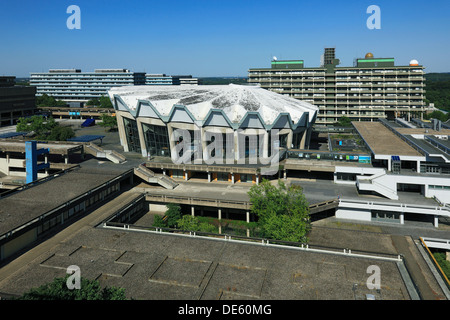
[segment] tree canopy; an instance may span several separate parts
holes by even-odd
[[[426,80],[426,96],[425,103],[434,103],[435,107],[446,111],[450,111],[450,80],[448,79],[440,81],[436,81]]]
[[[98,281],[94,280],[91,280],[81,277],[81,282],[80,289],[68,289],[67,284],[68,275],[64,278],[56,278],[51,282],[32,289],[22,295],[18,300],[126,300],[125,289],[114,287],[107,287],[101,288]]]
[[[424,117],[426,119],[432,119],[432,118],[440,120],[443,122],[445,122],[448,120],[450,120],[450,112],[448,113],[446,113],[436,110],[428,114],[425,114]]]
[[[52,117],[46,118],[42,116],[37,115],[26,118],[21,117],[18,121],[16,128],[16,132],[35,132],[37,139],[43,140],[58,141],[65,141],[75,136],[74,130],[70,127],[60,126]]]
[[[304,195],[301,187],[297,185],[290,185],[288,188],[282,180],[278,180],[278,185],[273,185],[268,179],[263,179],[259,185],[252,186],[248,193],[252,204],[252,211],[258,218],[258,223],[260,230],[261,236],[271,239],[307,243],[308,239],[307,236],[311,228],[309,213],[309,205]]]
[[[39,107],[63,107],[67,105],[67,103],[63,101],[59,100],[57,100],[52,96],[46,95],[48,94],[44,94],[40,96],[36,96],[36,105]]]
[[[153,226],[157,227],[176,228],[178,220],[182,218],[181,209],[180,205],[178,204],[170,203],[166,205],[168,209],[166,210],[164,220],[161,216],[155,215]]]
[[[338,121],[333,125],[340,127],[350,127],[352,126],[350,117],[344,116],[343,116],[338,119]]]
[[[101,118],[102,122],[99,123],[99,125],[109,129],[110,130],[111,130],[117,126],[117,118],[114,116],[113,116],[106,114],[102,114]]]
[[[93,98],[89,100],[86,104],[88,106],[93,106],[103,108],[113,108],[112,102],[108,96],[102,96],[99,98]]]

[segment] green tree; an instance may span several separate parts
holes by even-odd
[[[166,205],[167,209],[164,215],[164,218],[160,216],[156,215],[154,217],[153,226],[157,227],[176,228],[178,220],[182,218],[181,209],[181,208],[179,204],[170,203]]]
[[[102,108],[113,108],[112,102],[108,96],[103,96],[99,98],[99,106]]]
[[[157,215],[155,215],[154,218],[152,226],[156,227],[163,228],[167,227],[167,225],[166,223],[161,216]]]
[[[425,101],[428,105],[428,103],[434,103],[435,108],[441,109],[445,111],[450,111],[450,85],[449,74],[442,74],[437,78],[431,78],[426,80],[426,97]],[[430,76],[428,74],[427,78]]]
[[[428,114],[425,114],[424,117],[426,119],[437,119],[443,122],[444,122],[450,119],[450,113],[444,114],[446,113],[444,113],[440,111],[436,110]]]
[[[99,125],[109,129],[110,130],[111,130],[117,126],[117,119],[115,116],[111,116],[107,114],[102,114],[101,118],[102,122]]]
[[[88,106],[100,106],[100,100],[97,98],[93,98],[89,100],[86,104]]]
[[[46,95],[48,94],[42,94],[44,95],[38,96],[36,98],[36,105],[39,107],[61,107],[66,106],[66,102],[58,100],[57,100],[52,96]]]
[[[269,180],[263,179],[259,185],[252,186],[248,193],[252,207],[251,211],[257,215],[261,236],[271,239],[298,242],[307,243],[308,239],[307,236],[311,229],[309,213],[309,205],[304,195],[301,187],[297,185],[286,186],[282,180],[278,180],[277,186],[271,184]]]
[[[198,219],[194,216],[190,215],[184,215],[182,218],[177,221],[177,225],[179,229],[189,231],[199,231],[200,229],[200,223]]]
[[[181,212],[181,208],[179,204],[170,203],[166,205],[168,209],[165,213],[166,218],[167,216],[166,223],[167,227],[171,228],[175,228],[177,226],[177,222],[182,216]]]
[[[68,274],[65,278],[55,278],[52,282],[30,290],[17,299],[20,300],[126,300],[125,289],[114,287],[107,287],[101,288],[98,281],[94,280],[91,280],[81,277],[80,289],[74,289],[72,290],[68,289],[66,282],[69,276]]]
[[[343,116],[338,119],[338,122],[335,123],[335,126],[342,127],[350,127],[352,126],[351,121],[352,123],[351,119],[345,116]]]
[[[207,222],[203,221],[203,222],[197,217],[190,215],[186,215],[182,216],[182,218],[177,221],[177,223],[178,229],[188,231],[195,231],[204,232],[215,233],[217,232],[217,228],[213,225]]]
[[[19,118],[16,128],[16,132],[35,132],[36,135],[40,136],[48,134],[50,131],[58,125],[55,120],[51,117],[46,119],[42,116],[37,115],[27,118]]]
[[[65,141],[75,136],[75,133],[71,127],[60,126],[52,117],[46,119],[42,116],[34,116],[27,118],[19,118],[16,128],[16,132],[35,132],[37,139],[43,140],[58,141]]]
[[[46,140],[55,141],[66,141],[71,138],[75,137],[75,133],[71,127],[64,126],[60,126],[58,125],[52,129],[50,133],[46,138]]]

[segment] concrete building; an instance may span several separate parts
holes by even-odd
[[[231,164],[250,157],[270,158],[280,148],[306,148],[318,109],[311,104],[287,97],[253,86],[227,85],[229,86],[203,86],[199,87],[183,86],[178,87],[144,86],[114,88],[108,91],[117,115],[121,143],[126,152],[132,151],[141,153],[143,157],[160,157],[175,158],[175,151],[183,142],[196,159],[207,161],[212,159],[225,160]],[[181,137],[180,131],[189,133],[190,142]],[[275,129],[279,139],[275,140],[272,135]],[[191,156],[185,149],[183,156]]]
[[[25,86],[15,86],[15,77],[0,77],[0,126],[14,125],[20,117],[33,115],[37,111],[35,101],[36,88]]]
[[[229,219],[255,222],[247,192],[252,184],[240,183],[236,185],[217,181],[187,181],[174,177],[178,184],[174,189],[166,186],[163,176],[155,173],[152,179],[142,179],[141,169],[159,165],[130,154],[126,162],[116,163],[91,159],[42,181],[0,194],[0,291],[2,298],[14,296],[64,275],[70,265],[79,265],[83,277],[100,280],[101,285],[124,287],[129,296],[138,299],[361,299],[393,300],[414,299],[445,299],[447,293],[440,286],[433,266],[429,267],[412,237],[401,227],[421,215],[434,219],[448,216],[446,209],[418,192],[412,192],[408,198],[399,190],[399,200],[388,199],[375,190],[370,193],[355,186],[361,178],[374,178],[383,170],[388,177],[428,177],[411,169],[422,165],[423,159],[406,159],[397,169],[392,160],[390,170],[387,160],[376,156],[384,154],[365,131],[378,131],[381,137],[392,131],[384,121],[381,127],[366,122],[361,124],[354,123],[353,131],[361,136],[368,147],[355,154],[350,151],[322,151],[303,149],[290,149],[280,164],[287,182],[300,184],[310,204],[312,219],[324,209],[320,201],[334,199],[330,205],[337,219],[365,222],[391,222],[372,226],[383,231],[370,232],[313,226],[308,246],[292,245],[271,239],[253,238],[249,235],[229,233],[229,229],[220,229],[218,234],[163,229],[151,226],[155,207],[163,209],[167,203],[179,203],[184,214],[217,217],[217,222],[227,224]],[[154,89],[134,93],[130,88],[114,97],[118,107],[131,109],[116,110],[123,118],[134,119],[144,130],[146,122],[138,116],[158,111],[162,118],[166,99],[168,105],[180,102],[166,90],[164,97]],[[170,107],[172,120],[183,120],[188,112],[194,117],[210,107],[199,95],[212,95],[214,91],[198,92],[198,88],[185,88],[189,93],[182,108]],[[371,290],[365,285],[370,275],[367,268],[372,265],[382,268],[383,279],[379,290]],[[413,228],[444,239],[449,231],[423,227]],[[270,110],[268,106],[248,114],[255,115],[260,112],[263,123],[271,125]],[[247,97],[245,91],[221,89],[225,96]],[[346,170],[355,175],[355,181],[341,179]],[[259,171],[259,166],[243,165],[235,168]],[[315,178],[314,173],[327,173],[328,180]],[[309,178],[296,179],[299,172],[308,172]],[[388,232],[394,222],[399,227],[392,235]],[[167,121],[166,125],[185,124],[189,122]],[[248,88],[257,97],[261,88]],[[208,123],[219,123],[220,118],[212,117]],[[117,133],[104,133],[113,137],[117,146]],[[222,107],[230,101],[221,96]],[[223,109],[231,123],[232,113]],[[292,119],[300,114],[292,111]],[[434,173],[435,178],[446,174]],[[247,114],[237,111],[243,118]],[[251,106],[250,99],[243,99]],[[398,150],[407,150],[403,145]],[[301,153],[310,155],[301,158]]]
[[[93,98],[97,98],[107,95],[107,91],[112,87],[121,86],[145,85],[145,73],[141,72],[135,72],[125,69],[97,69],[93,72],[83,72],[79,69],[53,69],[43,73],[31,73],[30,81],[30,85],[36,87],[36,95],[39,96],[46,94],[52,96],[56,99],[74,103],[82,104]]]
[[[393,119],[404,114],[409,116],[414,112],[423,113],[427,108],[424,101],[425,87],[424,66],[420,65],[417,60],[413,60],[407,65],[395,66],[395,58],[376,58],[372,53],[368,53],[365,57],[356,59],[354,65],[350,67],[341,67],[339,59],[336,59],[334,48],[326,48],[322,58],[322,63],[320,67],[306,67],[303,60],[273,60],[270,68],[251,68],[248,72],[248,82],[252,84],[258,84],[263,88],[304,101],[311,103],[319,107],[316,125],[330,125],[336,123],[340,117],[345,116],[354,121],[375,121],[379,118],[386,118]]]
[[[146,74],[145,77],[145,85],[172,85],[177,84],[176,81],[177,79],[171,76],[164,74]]]
[[[450,158],[449,149],[446,147],[450,130],[444,129],[437,131],[425,129],[405,127],[401,125],[404,121],[392,122],[382,119],[378,122],[366,123],[354,121],[353,125],[370,150],[373,165],[369,168],[353,166],[336,166],[334,182],[338,184],[354,184],[360,194],[374,194],[382,197],[384,199],[371,201],[358,199],[341,201],[335,217],[369,221],[383,219],[391,219],[403,224],[405,220],[405,216],[417,214],[430,217],[437,228],[440,218],[448,219],[450,215]],[[434,199],[436,204],[426,205],[424,199],[423,204],[402,203],[399,195],[402,193],[415,194],[426,199]],[[386,202],[385,199],[394,200],[394,202]]]
[[[197,78],[193,78],[192,75],[172,75],[172,76],[164,74],[146,74],[145,76],[146,80],[145,81],[145,85],[198,85],[199,83],[199,79]]]
[[[0,198],[2,204],[0,236],[0,261],[4,260],[19,253],[23,249],[35,244],[54,230],[71,223],[79,217],[84,215],[97,208],[99,204],[111,199],[119,194],[120,189],[132,183],[133,175],[133,170],[123,170],[119,173],[115,172],[107,172],[99,170],[94,171],[84,168],[75,167],[55,174],[53,178],[35,185],[31,185],[26,188],[17,188],[7,195],[3,194]]]

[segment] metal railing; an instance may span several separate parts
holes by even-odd
[[[155,234],[162,234],[210,240],[224,241],[244,244],[248,244],[297,250],[313,252],[325,254],[333,254],[359,258],[375,259],[396,262],[402,262],[404,258],[400,255],[385,253],[373,252],[358,250],[354,250],[347,248],[326,247],[317,245],[311,245],[306,243],[286,241],[263,238],[249,237],[241,236],[237,235],[221,234],[168,228],[139,226],[130,224],[122,223],[104,222],[99,228],[115,229],[128,231],[145,232]]]

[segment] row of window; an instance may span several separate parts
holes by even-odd
[[[442,190],[442,189],[446,190],[450,190],[450,186],[446,186],[434,185],[429,185],[428,188],[431,189],[437,189]]]
[[[83,201],[55,216],[47,220],[43,223],[37,227],[37,232],[38,236],[65,222],[68,219],[80,213],[84,212],[98,202],[103,200],[111,194],[119,190],[119,183],[115,183],[117,184],[112,185],[100,192]]]

